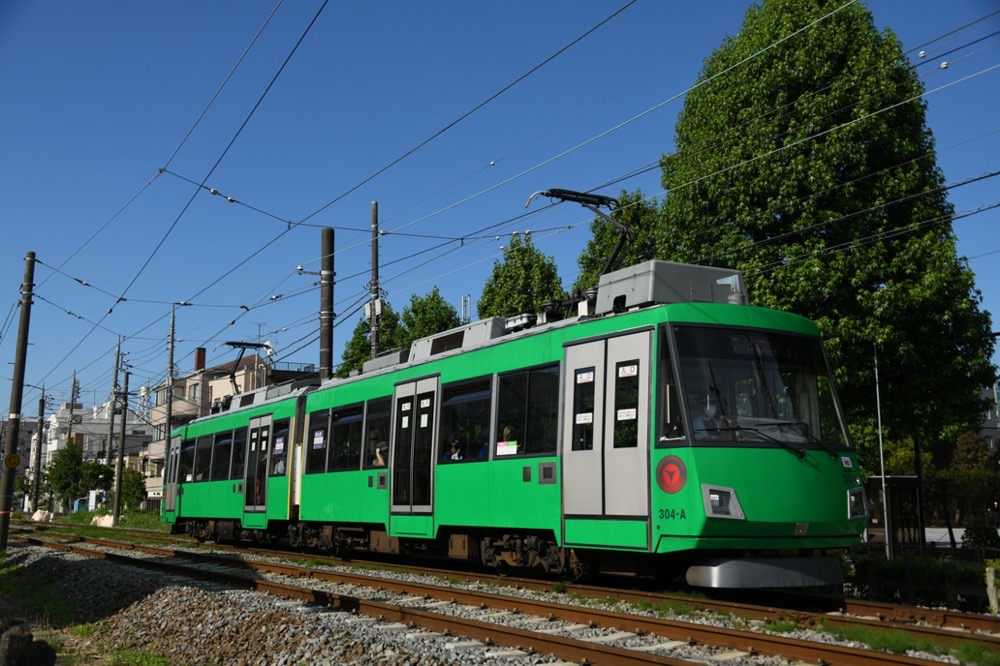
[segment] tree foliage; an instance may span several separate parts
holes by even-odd
[[[145,480],[142,474],[136,470],[130,469],[124,469],[122,477],[120,508],[125,509],[133,509],[138,508],[145,495]]]
[[[415,340],[448,330],[461,324],[457,310],[440,295],[439,289],[436,285],[430,293],[423,297],[415,294],[411,295],[410,304],[403,309],[402,320],[403,325],[402,338],[405,346],[409,346]]]
[[[494,316],[505,317],[520,313],[540,311],[545,303],[564,299],[565,295],[554,259],[546,256],[536,249],[529,235],[524,236],[514,235],[505,249],[503,261],[496,260],[491,274],[483,288],[477,307],[477,313],[481,319]]]
[[[422,297],[415,294],[411,295],[410,302],[404,309],[401,315],[396,313],[386,302],[379,320],[379,351],[388,351],[408,348],[414,340],[448,330],[460,324],[460,319],[455,308],[440,295],[439,289],[435,286],[430,293]],[[367,319],[361,318],[355,328],[351,338],[345,346],[342,362],[336,374],[339,377],[347,377],[352,370],[360,370],[365,362],[371,359],[370,323]]]
[[[110,491],[114,478],[114,470],[109,466],[94,460],[83,460],[82,444],[71,440],[66,446],[58,450],[46,470],[47,489],[58,500],[69,507],[75,500],[86,496],[92,490]]]
[[[82,445],[74,441],[69,441],[65,446],[56,452],[47,468],[49,485],[56,499],[67,504],[80,497],[84,491]]]
[[[661,230],[659,205],[655,199],[647,200],[639,189],[630,193],[623,191],[618,198],[619,206],[610,216],[628,228],[632,239],[624,245],[610,270],[632,265],[656,258],[658,240]],[[618,228],[601,217],[596,217],[591,225],[592,237],[578,259],[580,272],[573,286],[573,291],[579,293],[597,285],[599,278],[614,250],[622,233]]]
[[[82,463],[81,468],[81,485],[85,492],[91,490],[98,490],[107,493],[112,487],[114,480],[114,469],[110,466],[95,460],[87,460]]]
[[[371,346],[370,323],[367,318],[362,317],[358,321],[353,331],[352,336],[345,345],[342,356],[342,360],[335,373],[336,377],[347,377],[354,370],[360,371],[364,363],[371,359]],[[399,314],[384,300],[382,311],[378,323],[379,328],[378,335],[380,352],[399,348],[399,338],[401,322]]]
[[[993,382],[991,325],[969,267],[956,254],[950,206],[926,121],[922,86],[892,32],[879,33],[863,4],[844,6],[833,0],[767,0],[747,12],[742,31],[707,58],[698,86],[689,93],[675,131],[676,153],[663,157],[663,184],[669,193],[663,207],[660,257],[737,268],[745,273],[752,303],[800,313],[819,323],[850,422],[859,425],[854,437],[874,434],[875,408],[874,348],[877,344],[885,432],[898,439],[913,437],[935,444],[981,416],[980,388]]]

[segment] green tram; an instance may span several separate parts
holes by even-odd
[[[359,375],[311,386],[281,385],[234,397],[227,409],[173,430],[167,457],[163,517],[175,530],[212,540],[288,541],[292,546],[336,552],[363,551],[449,557],[504,569],[537,567],[562,576],[609,572],[685,578],[692,585],[711,587],[815,586],[841,582],[838,551],[856,544],[867,520],[867,504],[855,454],[834,389],[817,327],[800,316],[747,305],[738,271],[654,260],[602,276],[596,294],[570,318],[547,322],[545,315],[481,320],[414,342],[410,349],[370,361]]]

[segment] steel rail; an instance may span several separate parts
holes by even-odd
[[[756,655],[778,656],[834,666],[883,666],[890,664],[913,666],[941,663],[899,655],[807,641],[764,633],[749,632],[684,622],[616,613],[596,609],[440,587],[418,583],[380,579],[367,575],[324,571],[280,563],[254,562],[182,551],[175,551],[176,557],[213,567],[209,570],[156,560],[152,561],[86,549],[70,544],[58,544],[60,548],[84,554],[191,575],[225,580],[233,584],[346,611],[417,624],[433,631],[451,630],[473,638],[511,647],[547,652],[564,659],[588,659],[590,663],[640,664],[657,663],[683,663],[665,657],[625,650],[620,653],[603,651],[621,649],[580,640],[547,635],[390,604],[252,577],[226,570],[268,572],[299,578],[313,578],[327,582],[373,587],[427,599],[447,599],[456,603],[562,620],[584,626],[599,626],[635,635],[652,634],[670,641],[714,646]],[[165,555],[174,551],[149,548]]]

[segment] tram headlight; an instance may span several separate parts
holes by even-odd
[[[713,512],[719,514],[730,515],[729,502],[731,496],[728,492],[717,490],[711,490],[709,493],[710,502]]]
[[[865,491],[863,487],[858,487],[848,491],[848,509],[849,519],[854,519],[867,518],[869,514],[868,512]]]
[[[723,487],[704,485],[702,487],[704,504],[706,515],[710,517],[725,518],[743,520],[745,517],[734,489]]]

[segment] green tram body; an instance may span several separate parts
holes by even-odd
[[[294,546],[336,551],[423,552],[503,567],[538,566],[552,572],[581,574],[590,571],[687,576],[688,583],[711,587],[761,587],[830,584],[839,581],[839,563],[829,554],[858,543],[868,513],[855,455],[833,393],[815,324],[796,315],[726,302],[732,288],[715,287],[735,272],[654,261],[604,276],[599,287],[597,313],[496,335],[501,319],[474,323],[415,343],[407,359],[316,387],[288,389],[284,396],[235,397],[229,411],[197,420],[173,432],[165,476],[164,520],[203,539],[289,539]],[[715,402],[736,415],[729,428],[698,429],[693,401]],[[687,290],[713,302],[676,302],[662,295],[664,281],[688,280]],[[229,475],[198,459],[209,454],[213,441],[218,458],[230,457]],[[457,438],[462,460],[448,459],[449,440]],[[245,439],[242,463],[232,452]],[[374,449],[387,445],[382,467]]]

